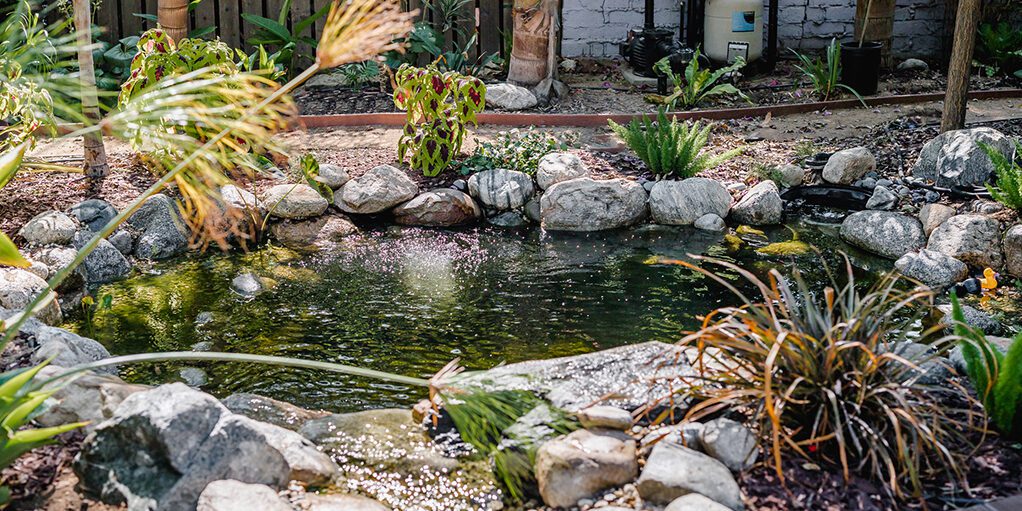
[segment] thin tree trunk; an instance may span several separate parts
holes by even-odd
[[[92,124],[98,123],[101,117],[99,108],[92,49],[91,22],[91,0],[74,0],[73,5],[76,34],[81,86],[81,100],[83,112],[87,123]],[[102,134],[97,131],[84,135],[84,159],[86,175],[92,178],[101,178],[106,176],[109,170],[106,153],[102,138]]]
[[[186,37],[188,32],[188,0],[158,0],[158,23],[162,28],[174,41],[178,41]]]
[[[550,2],[556,0],[515,0],[513,10],[513,42],[508,74],[508,82],[532,88],[548,76],[548,64],[550,48],[551,26],[555,21],[551,15]]]
[[[959,0],[956,18],[954,37],[951,57],[948,68],[948,81],[941,125],[941,132],[963,128],[966,116],[967,100],[971,65],[977,28],[981,12],[981,0]]]

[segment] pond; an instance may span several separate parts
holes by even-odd
[[[732,260],[760,275],[777,266],[785,273],[795,263],[816,283],[825,282],[819,256],[768,258],[752,250],[771,241],[788,241],[796,230],[803,240],[821,249],[823,258],[837,269],[839,250],[851,253],[855,265],[871,273],[891,267],[838,242],[834,227],[799,221],[791,227],[768,230],[766,236],[746,235],[740,248],[726,242],[723,235],[682,227],[646,226],[626,231],[573,235],[488,228],[455,231],[372,226],[331,252],[304,256],[282,248],[264,247],[249,253],[213,254],[159,264],[135,277],[100,287],[93,295],[112,297],[108,307],[97,308],[91,320],[79,319],[68,326],[105,344],[113,354],[196,349],[296,357],[335,362],[427,378],[456,357],[469,369],[486,369],[502,363],[578,354],[649,340],[673,342],[700,323],[696,317],[736,301],[725,288],[691,270],[656,258],[683,258],[691,252]],[[222,397],[235,392],[252,392],[310,407],[349,411],[411,404],[424,397],[423,389],[334,374],[255,365],[212,363],[187,365],[149,364],[121,368],[123,378],[146,384],[185,379],[202,382],[202,389]],[[244,298],[230,289],[233,277],[249,271],[273,280],[271,289],[253,298]],[[735,272],[722,273],[737,282]]]

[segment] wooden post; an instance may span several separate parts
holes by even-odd
[[[93,50],[91,30],[91,0],[74,0],[73,6],[81,87],[81,103],[86,122],[93,125],[97,124],[101,118],[98,101],[93,56]],[[101,178],[107,176],[109,169],[105,149],[102,138],[102,133],[97,131],[86,134],[83,141],[84,149],[84,160],[86,175],[91,178]]]
[[[159,0],[157,6],[157,11],[158,23],[170,38],[176,42],[187,37],[188,31],[188,10],[189,0]]]
[[[971,65],[977,28],[981,13],[981,0],[959,0],[956,18],[955,29],[951,57],[948,68],[948,80],[940,131],[944,132],[963,128],[966,116],[967,98]]]

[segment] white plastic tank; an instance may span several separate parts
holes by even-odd
[[[750,62],[761,57],[763,49],[763,0],[706,0],[704,20],[704,39],[702,52],[712,60],[718,62],[733,62],[736,56],[740,55]]]

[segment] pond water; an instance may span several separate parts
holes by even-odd
[[[196,349],[297,357],[341,363],[427,378],[456,357],[469,369],[486,369],[501,363],[578,354],[646,340],[675,341],[698,324],[697,316],[736,301],[723,287],[685,267],[660,263],[650,258],[684,258],[689,252],[732,260],[762,276],[771,268],[798,264],[813,282],[824,282],[819,256],[768,258],[752,250],[770,241],[790,241],[793,231],[786,228],[769,230],[766,238],[750,234],[740,248],[729,247],[722,234],[710,234],[690,228],[647,226],[627,231],[578,235],[486,228],[456,231],[372,226],[328,254],[303,255],[268,246],[249,253],[211,254],[156,265],[137,277],[98,288],[95,297],[111,296],[110,306],[68,326],[103,343],[115,354]],[[234,392],[253,392],[305,406],[341,411],[408,405],[424,397],[422,389],[329,373],[242,364],[200,363],[187,365],[149,364],[121,368],[127,380],[149,383],[180,380],[183,374],[206,379],[202,389],[222,397]],[[839,243],[834,228],[800,222],[792,226],[803,240],[821,249],[823,258],[837,269],[839,250],[848,251],[865,274],[891,267]],[[246,299],[230,290],[233,277],[251,271],[276,283],[258,297]],[[737,282],[734,272],[723,273]]]

